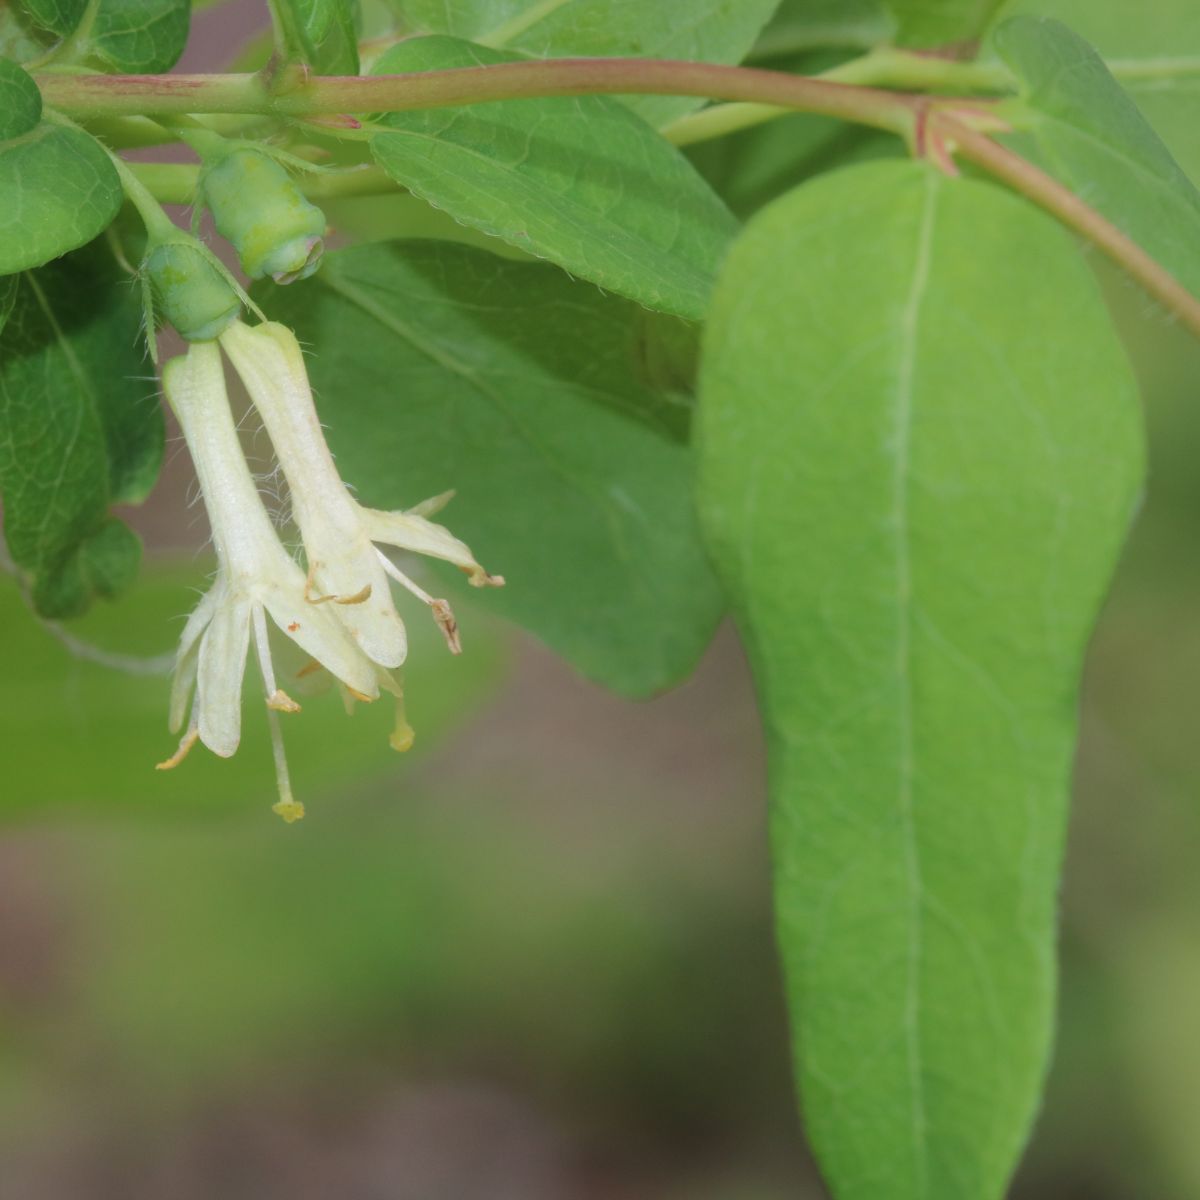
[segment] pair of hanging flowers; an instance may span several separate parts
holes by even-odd
[[[447,601],[431,596],[397,566],[380,546],[413,551],[454,563],[475,586],[500,585],[503,580],[484,571],[466,545],[428,517],[450,497],[438,497],[408,511],[384,512],[359,505],[339,476],[316,414],[301,349],[289,328],[270,322],[251,327],[236,319],[213,340],[195,340],[184,355],[164,364],[162,388],[180,424],[199,479],[217,558],[216,579],[188,620],[178,650],[170,703],[170,724],[176,733],[187,724],[177,751],[159,767],[174,768],[198,740],[224,758],[233,754],[239,745],[242,684],[252,642],[263,686],[279,787],[275,811],[290,823],[304,814],[291,789],[278,718],[301,708],[280,683],[272,655],[268,620],[310,658],[302,675],[322,668],[335,679],[347,702],[376,700],[385,691],[396,699],[396,721],[390,744],[405,751],[414,738],[404,714],[403,692],[394,672],[407,658],[407,632],[394,604],[389,581],[397,582],[429,606],[453,653],[460,650],[456,624]],[[267,512],[240,445],[227,394],[222,349],[240,377],[270,437],[290,493],[292,512],[302,540],[306,569],[286,550]]]
[[[178,229],[129,172],[122,171],[126,189],[146,223],[148,239],[141,272],[150,350],[159,319],[171,324],[190,344],[187,353],[164,364],[163,391],[181,426],[200,484],[217,559],[215,580],[187,621],[178,650],[170,701],[170,727],[183,733],[177,751],[158,767],[175,768],[198,741],[220,756],[230,757],[240,745],[242,684],[252,643],[263,687],[280,796],[273,810],[291,823],[304,813],[292,794],[279,719],[301,708],[281,683],[271,648],[271,625],[308,657],[300,677],[324,670],[336,681],[348,706],[391,694],[397,707],[391,746],[407,751],[413,740],[396,671],[407,658],[406,630],[392,599],[392,580],[427,604],[454,654],[460,651],[457,626],[447,601],[431,596],[394,563],[383,547],[438,557],[464,570],[473,586],[500,586],[504,579],[487,574],[464,543],[430,519],[453,495],[446,493],[406,511],[386,512],[359,505],[342,480],[322,434],[300,346],[289,328],[265,320],[251,328],[240,319],[246,307],[263,316],[233,277],[202,242]],[[190,121],[180,131],[202,158],[196,208],[208,207],[217,229],[235,248],[246,276],[286,283],[305,278],[320,267],[326,221],[283,167],[288,155],[224,138]],[[303,552],[303,567],[281,543],[242,450],[226,392],[224,356],[229,358],[265,427],[286,482]]]

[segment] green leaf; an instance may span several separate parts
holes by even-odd
[[[32,78],[20,67],[7,59],[0,58],[0,141],[6,141],[31,131],[41,119],[42,109],[41,95]]]
[[[351,0],[277,0],[273,6],[288,46],[289,60],[306,64],[321,74],[356,75],[360,72],[354,11]]]
[[[1058,18],[1094,45],[1118,73],[1122,83],[1193,181],[1200,181],[1200,139],[1195,134],[1200,125],[1200,7],[1192,0],[1140,0],[1133,10],[1126,0],[1008,0],[996,15],[995,26],[1020,13]]]
[[[761,58],[792,54],[822,47],[839,47],[867,49],[891,40],[896,34],[896,20],[881,0],[783,0],[754,48],[754,58]]]
[[[2,332],[15,301],[19,280],[16,275],[4,277],[0,277],[0,332]]]
[[[47,40],[33,24],[28,16],[14,0],[0,0],[0,56],[22,64],[46,54]]]
[[[165,72],[175,65],[187,43],[190,24],[190,0],[101,0],[87,42],[86,61],[109,71],[131,73]]]
[[[574,281],[547,265],[509,262],[469,246],[419,242],[368,245],[331,255],[313,280],[262,292],[264,306],[318,350],[311,364],[314,386],[338,465],[367,505],[384,508],[408,507],[453,487],[458,495],[440,520],[469,544],[487,569],[504,574],[508,585],[486,596],[487,607],[523,624],[591,677],[623,692],[640,696],[667,687],[688,673],[710,638],[722,604],[699,541],[690,498],[691,455],[681,435],[679,400],[645,384],[645,313],[636,306]],[[449,571],[446,586],[460,588],[458,572]]]
[[[990,19],[1002,0],[886,0],[898,23],[897,43],[906,46],[932,46],[968,42],[981,36]]]
[[[57,61],[77,63],[115,72],[160,72],[169,70],[179,58],[187,42],[191,6],[188,0],[86,0],[20,0],[21,6],[34,24],[50,33],[69,40]]]
[[[1132,377],[1090,271],[1063,230],[1018,198],[984,183],[948,179],[920,163],[886,162],[839,170],[788,195],[754,219],[731,253],[714,300],[701,376],[699,493],[703,525],[752,660],[769,738],[776,901],[807,1132],[837,1200],[999,1200],[1027,1134],[1045,1071],[1054,1011],[1055,905],[1073,751],[1080,662],[1141,486],[1141,426]]]
[[[120,182],[107,155],[91,135],[76,129],[43,122],[22,135],[0,142],[0,275],[12,274],[43,264],[93,239],[113,221],[123,198]]]
[[[0,337],[0,488],[4,501],[4,533],[12,559],[34,578],[34,596],[45,615],[64,616],[80,613],[94,595],[111,596],[127,582],[141,552],[134,536],[109,518],[110,505],[143,500],[157,476],[162,454],[163,427],[153,383],[146,380],[140,332],[141,310],[136,288],[118,272],[105,246],[95,245],[21,279],[10,318]]]
[[[1032,115],[1031,134],[1050,171],[1139,244],[1192,291],[1200,295],[1200,195],[1130,99],[1117,84],[1093,48],[1056,20],[1018,16],[1000,27],[993,36],[994,47],[1023,83],[1022,99]]]
[[[73,32],[80,23],[88,7],[88,0],[16,0],[16,6],[22,10],[32,24],[50,33],[63,37]]]
[[[412,30],[451,35],[535,57],[646,57],[737,63],[747,54],[778,4],[776,0],[602,0],[393,0],[393,5]],[[627,102],[652,124],[660,125],[698,106],[702,101],[684,97],[629,97]]]
[[[375,159],[395,180],[460,221],[650,307],[697,319],[703,317],[717,266],[735,227],[732,216],[681,154],[621,104],[605,96],[503,102],[390,114],[382,122],[396,132],[376,135],[371,144]],[[401,42],[377,63],[375,73],[397,73],[510,61],[513,57],[443,36]]]

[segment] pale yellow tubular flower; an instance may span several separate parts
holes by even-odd
[[[314,603],[331,602],[339,619],[373,660],[386,668],[399,665],[405,654],[405,631],[392,603],[387,576],[397,581],[429,606],[454,653],[461,650],[456,623],[448,603],[422,589],[372,543],[379,543],[443,559],[461,568],[475,586],[503,585],[503,578],[487,574],[464,543],[428,518],[452,493],[425,502],[406,512],[385,512],[364,507],[353,498],[339,475],[320,426],[301,349],[292,331],[278,323],[265,323],[253,328],[236,321],[219,338],[242,380],[267,429],[288,484],[309,567],[310,594]]]
[[[371,661],[327,608],[309,603],[305,575],[281,544],[246,463],[229,407],[220,352],[215,343],[192,343],[186,355],[168,362],[162,375],[165,394],[178,419],[194,463],[209,520],[218,563],[216,579],[187,622],[178,651],[170,705],[171,728],[179,731],[191,697],[191,715],[178,751],[160,767],[175,767],[197,739],[224,758],[234,754],[239,744],[242,682],[252,637],[264,686],[280,793],[275,810],[287,820],[297,819],[304,811],[292,796],[276,713],[298,711],[299,707],[277,684],[268,640],[266,616],[359,699],[375,699],[382,685],[393,693],[397,686]]]

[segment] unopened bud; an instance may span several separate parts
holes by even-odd
[[[219,266],[199,244],[181,233],[178,240],[165,240],[152,247],[142,267],[149,276],[156,308],[187,341],[207,341],[217,338],[241,313],[242,302]]]
[[[205,166],[201,184],[203,202],[208,206],[218,231],[235,247],[244,271],[252,280],[269,276],[282,284],[305,278],[317,269],[322,254],[326,220],[322,211],[307,200],[287,170],[268,154],[250,147],[237,147]]]

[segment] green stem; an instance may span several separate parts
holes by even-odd
[[[151,239],[170,237],[179,232],[153,194],[142,182],[132,165],[110,150],[109,156],[119,176],[125,195],[137,210]]]
[[[363,166],[304,176],[296,180],[307,198],[318,201],[346,197],[399,193],[403,190],[378,167]],[[152,195],[159,204],[190,205],[195,197],[200,168],[194,164],[158,163],[126,163],[144,189]]]
[[[1003,95],[1016,91],[1016,80],[1004,65],[998,62],[960,62],[883,46],[815,77],[836,82],[908,91]],[[677,119],[661,131],[675,145],[688,145],[752,128],[796,110],[794,106],[785,107],[761,104],[732,103],[715,105]],[[1157,59],[1113,59],[1106,64],[1116,79],[1129,83],[1152,82],[1200,76],[1200,56]]]
[[[88,117],[194,113],[259,113],[286,117],[422,109],[509,99],[627,93],[681,95],[768,104],[816,112],[901,133],[910,131],[917,100],[907,95],[765,70],[678,61],[616,58],[541,60],[398,75],[300,78],[291,89],[270,93],[258,74],[199,76],[42,75],[37,78],[47,104],[71,114]]]

